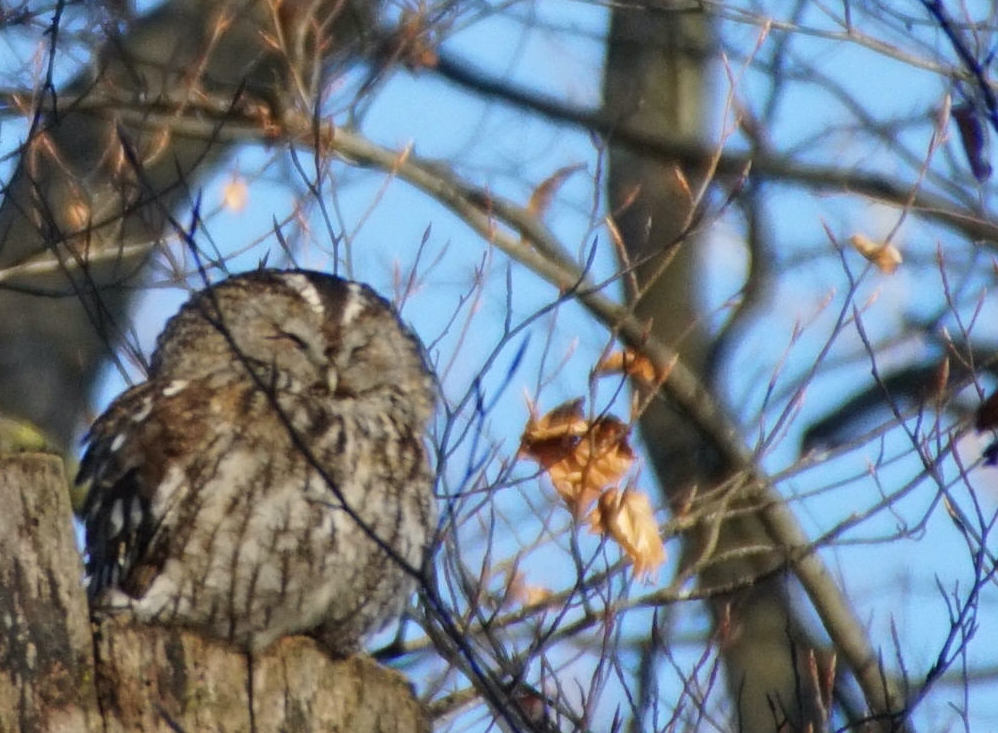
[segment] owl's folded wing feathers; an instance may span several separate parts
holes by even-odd
[[[168,507],[179,502],[162,495],[166,466],[170,465],[170,456],[184,451],[195,435],[189,428],[198,422],[198,413],[206,409],[204,401],[196,399],[197,384],[153,381],[134,386],[118,397],[85,437],[86,448],[76,480],[78,484],[90,483],[82,509],[88,540],[86,570],[88,577],[88,595],[93,603],[106,588],[118,588],[132,596],[140,596],[162,564],[166,547],[158,547],[156,540],[164,523],[170,520]]]

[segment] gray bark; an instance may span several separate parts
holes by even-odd
[[[93,647],[86,599],[82,583],[83,567],[73,537],[70,505],[61,460],[55,456],[27,454],[0,458],[0,648],[0,732],[65,731],[69,733],[99,729],[100,719],[94,683]]]

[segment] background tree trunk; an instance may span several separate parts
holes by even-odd
[[[228,646],[185,631],[133,624],[126,616],[102,619],[92,627],[82,582],[83,570],[74,539],[68,496],[60,459],[52,456],[27,454],[0,458],[0,592],[0,733],[64,731],[71,733],[126,731],[368,731],[382,733],[425,733],[431,729],[428,715],[402,674],[380,666],[368,657],[330,658],[313,640],[302,637],[287,637],[253,660]]]
[[[725,464],[684,413],[660,399],[653,400],[640,419],[642,435],[666,498],[675,512],[699,513],[704,519],[684,537],[682,571],[699,564],[699,585],[706,590],[744,586],[741,590],[714,594],[709,601],[715,640],[724,659],[728,685],[740,731],[772,731],[789,722],[793,730],[822,725],[820,713],[806,703],[811,694],[795,668],[795,658],[807,645],[791,613],[784,574],[772,572],[783,565],[783,551],[764,552],[774,545],[756,514],[746,512],[746,501],[737,497],[737,485],[718,492],[717,487],[733,476],[733,468]],[[703,171],[625,146],[613,145],[610,135],[609,206],[622,237],[626,255],[636,277],[627,291],[636,316],[649,324],[651,333],[677,350],[687,367],[708,383],[713,342],[698,300],[703,297],[702,238],[693,232]],[[712,29],[708,14],[690,8],[688,3],[667,2],[635,8],[625,4],[614,6],[608,43],[604,87],[604,116],[631,132],[661,137],[679,144],[697,144],[710,128],[708,69],[714,55]],[[655,641],[649,640],[647,654],[654,654]]]
[[[355,57],[370,44],[378,0],[294,0],[282,4],[279,17],[271,0],[169,0],[150,13],[134,19],[121,33],[112,30],[90,67],[61,91],[44,86],[34,104],[39,111],[0,207],[0,270],[7,269],[0,292],[0,311],[20,316],[0,320],[0,415],[26,420],[40,429],[63,451],[83,425],[98,372],[128,331],[128,305],[147,278],[145,266],[153,252],[188,229],[200,196],[197,185],[235,145],[222,133],[233,112],[279,128],[283,111],[314,104],[319,92],[311,87],[322,65]],[[323,28],[322,55],[314,49],[313,26]],[[184,259],[183,247],[167,256],[170,262]]]

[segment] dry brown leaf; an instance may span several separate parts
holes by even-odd
[[[244,209],[248,201],[248,187],[243,177],[235,176],[223,187],[222,200],[223,206],[231,211],[238,212]]]
[[[650,581],[657,577],[658,570],[666,558],[665,549],[661,539],[650,502],[646,494],[632,490],[623,491],[613,488],[604,492],[600,497],[597,505],[589,515],[590,526],[593,533],[608,535],[616,541],[632,561],[634,575]]]
[[[872,263],[884,274],[893,274],[904,259],[899,251],[892,243],[879,244],[862,234],[854,234],[850,239],[851,244],[862,256]]]
[[[537,186],[532,193],[527,205],[527,212],[536,217],[541,217],[546,211],[554,195],[569,176],[584,167],[580,164],[566,166],[559,169]]]
[[[579,398],[564,403],[554,408],[540,418],[536,418],[531,408],[531,415],[521,439],[521,451],[530,454],[532,446],[552,439],[570,436],[581,436],[588,430],[588,425],[583,412],[583,399]]]
[[[552,483],[576,516],[581,516],[596,499],[605,487],[617,483],[633,464],[634,454],[626,440],[628,429],[626,425],[613,417],[604,417],[593,423],[589,431],[578,439],[574,450],[560,460],[546,467]]]
[[[675,362],[660,370],[645,356],[630,349],[626,349],[622,351],[615,351],[599,361],[596,367],[597,374],[624,373],[633,378],[642,382],[648,386],[658,386],[666,380]]]
[[[898,249],[891,244],[885,244],[879,251],[872,261],[875,266],[884,274],[893,274],[903,261],[902,256]]]
[[[577,517],[581,516],[606,486],[617,483],[630,468],[634,460],[634,454],[627,442],[628,426],[612,416],[601,417],[589,423],[583,418],[581,399],[563,404],[540,418],[531,417],[521,438],[520,454],[538,462],[546,472],[558,493]]]
[[[509,589],[508,593],[509,597],[518,602],[523,606],[530,606],[544,602],[552,596],[552,590],[543,587],[531,585],[526,582],[525,577],[521,572],[515,572],[509,583]]]

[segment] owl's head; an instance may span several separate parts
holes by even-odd
[[[152,376],[179,379],[207,376],[220,370],[249,369],[278,386],[327,391],[335,398],[364,401],[375,397],[401,401],[417,420],[425,422],[432,411],[434,387],[417,338],[401,323],[391,304],[365,285],[309,270],[259,270],[231,277],[194,295],[171,320],[159,337],[151,365]]]

